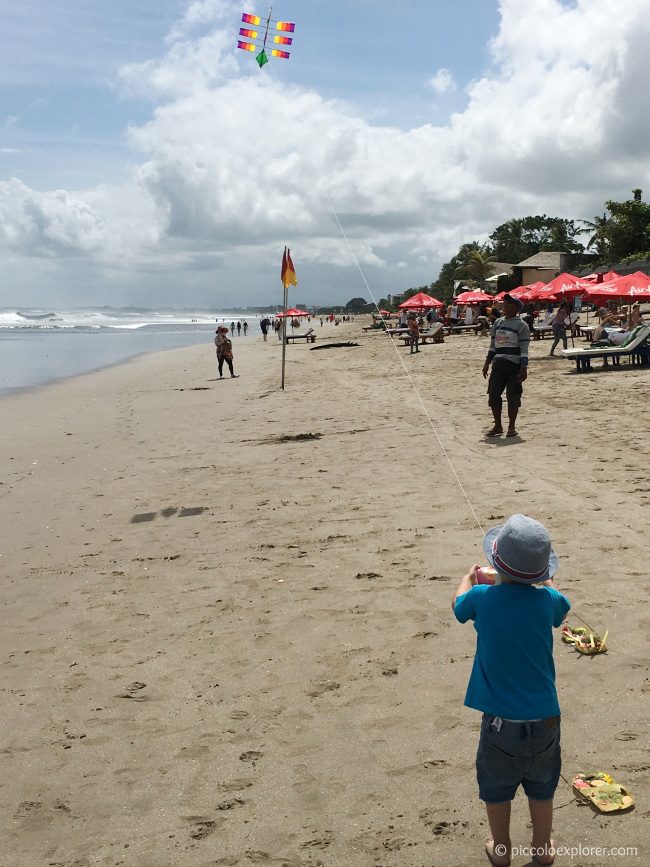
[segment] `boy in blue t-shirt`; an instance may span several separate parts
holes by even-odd
[[[486,557],[498,574],[496,585],[477,584],[477,564],[462,579],[451,602],[455,615],[461,624],[472,618],[477,634],[476,652],[464,704],[483,713],[476,765],[480,797],[485,803],[492,836],[486,843],[486,851],[491,863],[504,867],[510,864],[510,805],[520,783],[528,797],[533,830],[531,849],[533,860],[540,864],[552,864],[554,859],[553,843],[551,839],[553,800],[561,769],[560,736],[560,711],[555,685],[552,628],[560,626],[570,608],[569,600],[554,588],[552,578],[558,567],[547,529],[534,519],[516,514],[486,534],[483,544]]]

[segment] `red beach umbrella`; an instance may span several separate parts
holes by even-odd
[[[422,309],[427,308],[442,307],[443,303],[437,299],[423,292],[419,292],[399,305],[399,309]]]
[[[533,302],[542,300],[554,302],[557,301],[556,295],[547,291],[544,285],[534,284],[526,292],[522,292],[517,296],[520,301],[529,302]]]
[[[291,308],[286,311],[286,314],[283,312],[276,314],[277,318],[282,318],[286,315],[288,317],[294,318],[298,318],[311,315],[306,311],[302,311],[295,308]]]
[[[471,290],[459,294],[455,299],[456,302],[462,304],[468,304],[485,302],[493,300],[493,296],[489,295],[481,290]]]
[[[531,284],[523,285],[507,292],[504,291],[495,296],[492,300],[497,301],[502,301],[504,296],[507,294],[519,300],[524,300],[526,301],[535,300],[535,298],[528,297],[530,293],[536,292],[546,285],[542,281],[538,281]]]
[[[562,273],[556,277],[551,281],[540,291],[538,300],[547,300],[549,295],[560,297],[564,299],[571,298],[584,294],[585,291],[593,285],[589,282],[585,282],[576,276],[568,273]]]
[[[598,298],[602,299],[621,298],[643,301],[650,301],[650,277],[642,272],[638,271],[632,274],[623,276],[610,282],[595,285],[586,291],[585,295],[590,299]]]

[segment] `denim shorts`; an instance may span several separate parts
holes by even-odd
[[[556,717],[536,722],[516,722],[502,721],[499,731],[493,715],[483,714],[476,763],[480,799],[488,803],[498,803],[510,801],[514,798],[517,788],[521,784],[527,797],[537,800],[552,800],[558,784],[561,769],[560,730],[560,718]]]

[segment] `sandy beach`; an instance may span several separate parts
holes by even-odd
[[[0,543],[2,699],[0,742],[0,863],[9,867],[272,865],[282,867],[449,867],[483,864],[487,824],[473,774],[480,715],[462,706],[475,645],[474,629],[455,622],[449,600],[463,571],[481,559],[482,532],[518,511],[546,523],[561,562],[557,580],[579,614],[601,633],[609,629],[609,653],[587,659],[555,639],[558,690],[563,712],[563,775],[603,769],[631,788],[638,806],[628,815],[599,816],[577,802],[563,781],[556,796],[555,840],[566,847],[637,847],[636,855],[583,854],[556,860],[571,865],[647,864],[650,857],[648,727],[648,563],[650,368],[633,368],[576,375],[568,361],[546,358],[551,341],[534,341],[516,439],[484,440],[490,417],[481,369],[488,341],[473,335],[455,335],[412,356],[383,334],[365,334],[357,321],[317,330],[319,341],[354,340],[359,346],[311,352],[306,344],[287,347],[287,390],[279,391],[281,346],[275,338],[233,338],[238,379],[218,381],[212,344],[144,356],[129,363],[1,399]],[[513,808],[513,842],[524,847],[530,838],[525,800],[520,793]]]

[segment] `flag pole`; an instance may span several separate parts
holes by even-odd
[[[281,381],[281,389],[285,390],[285,374],[286,352],[286,323],[288,304],[288,284],[285,280],[283,283],[283,316],[281,324],[282,346],[282,358]],[[286,248],[285,246],[285,257],[286,255]]]

